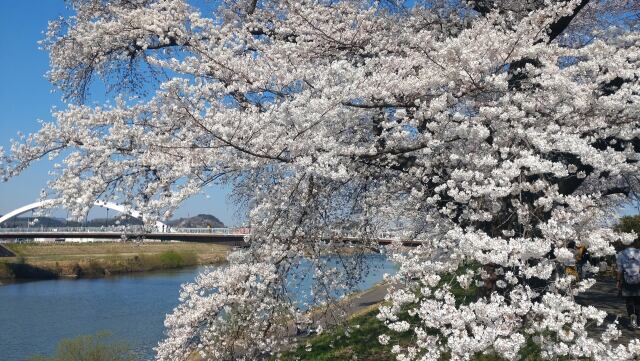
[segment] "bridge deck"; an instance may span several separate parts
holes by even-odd
[[[241,234],[218,234],[196,233],[132,233],[104,232],[67,232],[63,231],[55,232],[44,232],[40,231],[26,232],[5,232],[0,229],[0,239],[13,239],[20,238],[31,239],[35,238],[56,239],[81,239],[85,238],[90,239],[110,240],[131,239],[135,240],[139,239],[150,240],[171,241],[202,242],[224,244],[235,246],[243,245],[245,235]]]
[[[248,234],[192,232],[166,232],[128,233],[109,231],[88,231],[90,232],[66,231],[62,230],[58,231],[41,230],[25,231],[15,232],[17,231],[4,230],[0,228],[0,239],[15,239],[19,238],[30,239],[36,238],[55,239],[80,239],[84,238],[108,240],[124,239],[135,239],[170,241],[199,242],[224,244],[236,246],[240,246],[245,244],[244,239]],[[347,243],[359,243],[363,240],[353,237],[342,237],[341,241]],[[390,244],[395,240],[388,238],[381,238],[374,241],[381,245],[386,245]],[[420,245],[422,242],[414,241],[402,241],[403,245],[413,247]]]

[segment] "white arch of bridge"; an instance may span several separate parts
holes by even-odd
[[[0,218],[0,224],[1,224],[10,219],[35,209],[48,207],[55,205],[55,200],[44,200],[35,202],[16,209],[8,213]],[[143,219],[142,213],[136,210],[125,207],[125,206],[114,203],[98,200],[93,203],[96,206],[113,210],[133,217],[139,219]],[[167,231],[171,228],[164,223],[156,220],[156,226],[158,231]]]

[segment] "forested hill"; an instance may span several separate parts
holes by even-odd
[[[181,218],[167,222],[170,225],[174,227],[185,228],[225,228],[225,224],[216,217],[212,215],[206,214],[200,214],[194,217],[186,218]]]

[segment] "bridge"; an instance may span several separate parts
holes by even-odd
[[[0,217],[0,239],[50,239],[55,240],[78,239],[111,240],[143,240],[201,242],[214,243],[240,247],[246,246],[245,239],[250,233],[250,229],[244,228],[181,228],[171,227],[157,220],[151,227],[137,226],[78,227],[2,228],[2,224],[8,220],[37,208],[44,208],[56,205],[56,200],[43,200],[19,208]],[[96,201],[93,205],[114,210],[131,216],[140,219],[144,218],[140,212],[125,206],[103,201]],[[347,243],[362,243],[363,239],[350,236],[337,236],[327,240]],[[387,234],[372,241],[382,245],[389,245],[395,240]],[[421,242],[411,241],[403,241],[404,246],[417,247]]]
[[[0,228],[0,239],[32,239],[36,238],[53,239],[69,239],[136,240],[175,241],[213,243],[239,247],[246,246],[245,237],[249,235],[249,231],[245,228],[173,228],[166,232],[150,231],[145,231],[142,227],[119,229],[100,227],[60,227],[58,228]],[[326,241],[341,242],[347,244],[353,244],[364,243],[362,238],[350,236],[336,236]],[[394,242],[394,238],[387,236],[369,240],[381,245],[388,245]],[[418,241],[402,241],[403,246],[416,247],[422,243]]]
[[[18,208],[0,217],[0,228],[3,223],[22,214],[26,213],[35,209],[52,207],[56,205],[57,200],[52,199],[48,200],[41,200]],[[99,200],[94,201],[94,206],[110,209],[130,216],[134,218],[144,220],[144,217],[142,213],[130,207],[110,202]],[[164,230],[170,228],[169,226],[162,222],[156,220],[155,227],[159,230]]]
[[[148,240],[202,242],[222,244],[238,247],[245,245],[244,238],[248,233],[243,229],[184,229],[178,228],[163,232],[161,231],[148,231],[141,227],[124,228],[106,227],[60,227],[56,228],[0,228],[0,239],[50,239],[54,240],[59,239],[88,239],[111,240]]]
[[[154,221],[151,227],[134,226],[104,227],[66,227],[36,228],[32,227],[24,228],[0,228],[0,239],[51,239],[55,240],[78,239],[88,239],[111,240],[119,239],[136,240],[143,240],[208,242],[238,246],[244,245],[244,238],[249,232],[245,229],[211,228],[202,229],[184,228],[173,228],[161,221]],[[39,208],[49,208],[58,204],[55,199],[38,201],[13,210],[0,218],[0,227],[7,221],[20,215]],[[109,202],[99,200],[94,202],[94,206],[110,209],[137,219],[145,220],[142,213],[130,207]]]

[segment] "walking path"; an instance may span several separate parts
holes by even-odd
[[[625,304],[625,298],[618,296],[615,280],[612,276],[598,276],[596,284],[591,289],[577,297],[576,300],[580,305],[590,305],[602,310],[606,311],[608,315],[605,320],[605,325],[619,319],[619,328],[622,334],[619,343],[627,343],[632,339],[640,338],[640,329],[634,329],[630,327]],[[366,310],[370,310],[375,305],[383,301],[388,289],[388,285],[384,284],[379,284],[368,290],[354,295],[344,309],[345,313],[350,316],[358,314]],[[603,332],[606,326],[602,326],[592,326],[591,329],[596,332]],[[317,321],[324,326],[328,323],[320,317]]]
[[[349,297],[338,305],[332,307],[340,307],[342,311],[347,318],[357,315],[372,309],[378,304],[383,301],[388,290],[388,284],[384,283],[380,283],[365,291],[354,294]],[[335,313],[332,312],[313,313],[313,325],[325,327],[342,323],[344,319],[339,320],[334,319]]]
[[[625,299],[619,296],[617,290],[614,277],[610,276],[598,276],[596,284],[586,292],[576,297],[576,301],[582,305],[590,305],[607,312],[608,316],[605,320],[605,324],[611,323],[617,318],[619,321],[619,328],[622,332],[622,336],[619,340],[620,343],[626,343],[631,339],[640,338],[640,330],[631,328],[629,324],[629,319],[626,312]],[[605,330],[605,326],[593,326],[593,329],[601,332]]]

